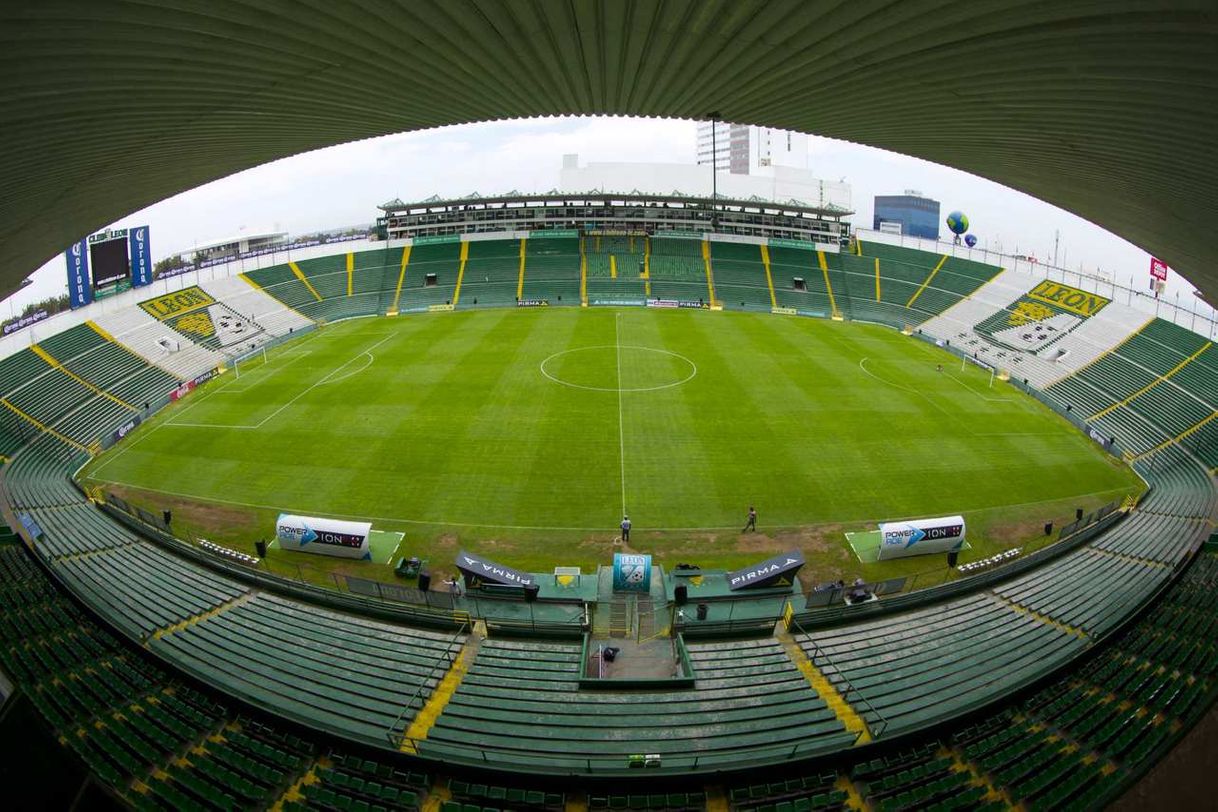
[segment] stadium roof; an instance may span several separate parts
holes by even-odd
[[[263,0],[178,0],[169,7],[125,0],[9,0],[0,14],[0,289],[12,291],[30,271],[75,240],[141,207],[232,172],[295,153],[370,136],[464,122],[556,114],[616,114],[705,118],[758,123],[847,139],[943,163],[1007,184],[1089,218],[1162,257],[1218,301],[1218,138],[1218,13],[1212,0],[948,3],[913,0],[813,3],[802,0],[638,0],[629,4],[580,0],[418,0],[403,5],[342,0],[310,4]]]

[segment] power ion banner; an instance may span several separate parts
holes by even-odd
[[[89,277],[88,252],[87,239],[82,239],[71,247],[65,253],[69,296],[71,309],[75,309],[89,304],[92,300],[92,290]]]
[[[805,562],[801,552],[793,551],[743,569],[727,573],[728,588],[733,591],[754,588],[773,588],[790,587],[794,582],[795,576]]]
[[[884,523],[880,525],[881,543],[877,559],[888,559],[926,554],[943,553],[961,549],[965,539],[965,523],[962,515],[940,518]]]
[[[282,549],[357,559],[371,559],[368,541],[371,523],[345,521],[281,514],[276,522],[276,536]]]
[[[651,555],[615,553],[613,564],[613,591],[629,591],[646,592],[650,590],[652,564],[652,559]]]

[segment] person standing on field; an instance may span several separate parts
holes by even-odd
[[[620,525],[622,541],[625,542],[629,542],[631,526],[631,522],[628,516],[624,516]]]
[[[756,526],[757,512],[754,506],[750,505],[749,507],[746,525],[741,532],[747,532],[749,531],[756,532]]]

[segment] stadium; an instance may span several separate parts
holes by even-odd
[[[1212,165],[1199,159],[1213,95],[1197,77],[1216,31],[1213,13],[1186,8],[1098,15],[1003,4],[974,35],[927,34],[927,49],[905,39],[906,15],[967,15],[920,2],[810,21],[808,9],[765,3],[416,4],[404,9],[283,10],[254,0],[218,9],[190,2],[149,13],[119,2],[105,20],[75,1],[4,13],[11,40],[0,273],[8,290],[63,246],[73,307],[0,339],[0,491],[6,528],[0,539],[0,744],[14,808],[559,810],[1100,808],[1144,802],[1164,756],[1201,735],[1218,690],[1213,589],[1218,573],[1218,369],[1214,320],[1104,280],[973,247],[857,228],[834,202],[602,190],[383,203],[371,235],[254,247],[152,277],[147,227],[97,230],[148,203],[273,158],[378,134],[514,116],[608,112],[763,122],[845,137],[977,171],[1086,215],[1166,258],[1213,298]],[[986,77],[967,88],[977,103],[914,105],[905,97],[954,58]],[[812,54],[818,84],[778,83],[801,54]],[[1182,137],[1171,146],[1131,124],[1153,112]],[[1086,105],[1044,93],[1065,65]],[[1143,85],[1173,67],[1173,111]],[[1021,100],[1038,112],[1034,122],[993,112]],[[696,79],[723,77],[713,94]]]

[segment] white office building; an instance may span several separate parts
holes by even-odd
[[[791,131],[757,126],[704,121],[698,123],[696,163],[700,165],[709,165],[713,159],[718,170],[740,175],[757,174],[759,170],[771,167],[782,167],[807,170],[808,158],[808,137],[804,134]]]

